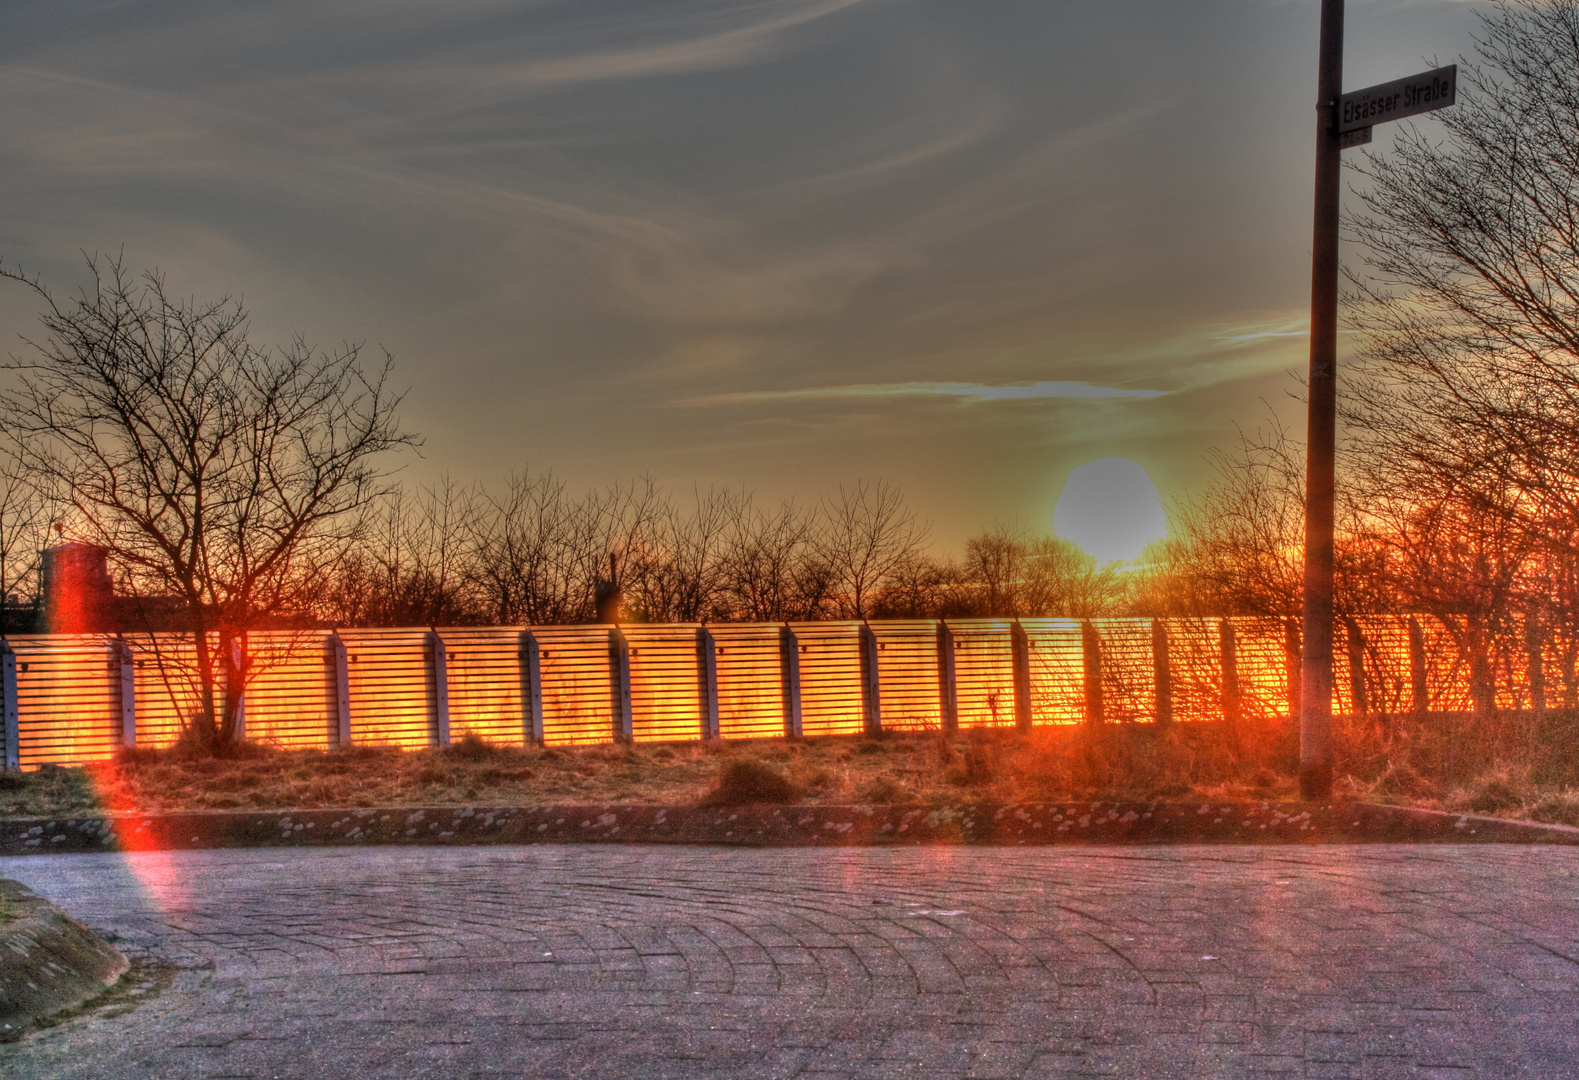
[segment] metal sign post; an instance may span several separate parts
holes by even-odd
[[[1456,67],[1443,68],[1347,94],[1341,93],[1344,0],[1323,0],[1320,34],[1312,272],[1303,607],[1303,644],[1300,704],[1300,792],[1304,799],[1325,799],[1331,796],[1333,773],[1331,729],[1332,701],[1336,367],[1341,169],[1341,150],[1370,142],[1371,126],[1452,105],[1456,95]]]

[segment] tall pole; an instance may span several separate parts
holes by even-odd
[[[1336,114],[1341,93],[1344,0],[1322,0],[1312,270],[1303,621],[1300,770],[1300,788],[1303,799],[1330,798],[1333,775],[1331,728],[1332,698],[1335,448],[1339,217],[1341,166]]]

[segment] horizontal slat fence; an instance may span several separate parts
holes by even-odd
[[[471,735],[499,745],[734,739],[1104,722],[1228,721],[1260,724],[1297,710],[1299,630],[1290,620],[1269,618],[1197,619],[985,619],[763,624],[494,627],[271,631],[251,634],[231,659],[241,674],[228,689],[245,737],[287,748],[332,748],[347,744],[429,747]],[[103,761],[124,746],[166,747],[200,707],[194,643],[179,635],[91,636],[11,636],[0,648],[7,768]],[[1334,709],[1352,715],[1542,709],[1577,705],[1576,643],[1526,631],[1479,637],[1464,624],[1424,617],[1371,616],[1339,621],[1335,642]]]

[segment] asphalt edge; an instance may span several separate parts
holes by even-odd
[[[0,898],[12,920],[0,924],[0,1042],[13,1041],[45,1020],[86,1003],[112,987],[129,968],[128,959],[107,942],[16,881],[0,878]]]
[[[1579,828],[1422,809],[1363,803],[1291,803],[1231,801],[972,804],[941,806],[870,805],[709,807],[608,804],[523,807],[435,807],[183,812],[48,819],[0,818],[0,855],[250,847],[571,843],[698,844],[737,846],[844,846],[942,844],[1001,845],[1134,844],[1503,843],[1579,845]]]

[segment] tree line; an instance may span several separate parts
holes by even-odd
[[[851,618],[1094,615],[1109,611],[1121,592],[1121,575],[1058,537],[1033,537],[1024,529],[1002,526],[967,541],[962,560],[939,557],[930,550],[928,527],[906,503],[900,490],[887,482],[857,480],[816,501],[765,503],[748,491],[713,488],[678,496],[647,479],[577,494],[553,474],[520,473],[495,490],[446,484],[389,495],[376,509],[366,542],[347,558],[322,609],[327,621],[358,625],[565,624],[594,621],[599,584],[617,585],[622,619],[659,622],[782,621]]]

